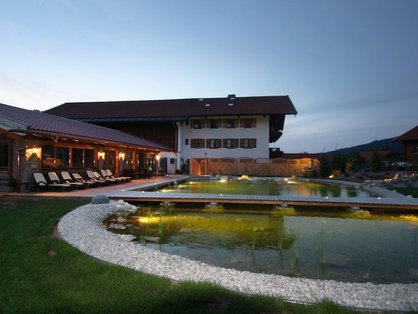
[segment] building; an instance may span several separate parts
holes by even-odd
[[[177,153],[168,155],[163,155],[160,161],[165,172],[172,173],[183,168],[194,160],[200,164],[215,160],[266,159],[270,158],[269,144],[277,141],[282,135],[286,115],[296,115],[297,112],[289,96],[237,97],[233,95],[221,98],[180,99],[164,100],[126,101],[65,103],[46,112],[51,114],[120,130],[153,141],[170,148]],[[208,173],[207,169],[203,171],[191,171],[197,174]]]
[[[403,143],[404,149],[404,158],[407,163],[416,164],[418,164],[418,125],[400,136],[395,140]]]
[[[0,188],[5,190],[7,185],[13,184],[19,191],[24,184],[26,189],[33,180],[32,173],[37,171],[58,170],[65,170],[82,171],[89,168],[104,169],[110,168],[115,173],[140,174],[155,162],[156,156],[162,151],[169,151],[169,149],[159,144],[120,131],[48,114],[9,106],[4,104],[0,104]]]

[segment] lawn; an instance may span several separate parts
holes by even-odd
[[[0,313],[200,313],[355,313],[328,302],[324,302],[309,306],[288,303],[277,298],[241,295],[210,284],[180,283],[105,263],[81,253],[57,237],[55,229],[60,217],[72,209],[89,201],[81,199],[11,198],[2,196],[0,202]]]

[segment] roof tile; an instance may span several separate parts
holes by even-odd
[[[55,135],[91,141],[94,140],[111,143],[136,146],[155,149],[166,150],[170,150],[161,145],[120,131],[87,123],[37,111],[32,111],[10,106],[4,104],[0,104],[0,115],[7,119],[10,119],[25,125],[28,127],[28,132],[41,133],[49,133]]]
[[[181,99],[157,100],[127,101],[89,102],[78,102],[66,103],[48,110],[46,112],[56,115],[74,119],[84,120],[99,118],[115,119],[144,118],[175,118],[196,116],[227,115],[246,115],[269,114],[298,114],[289,96],[263,96],[261,97],[236,97],[232,106],[227,105],[230,103],[229,98]]]

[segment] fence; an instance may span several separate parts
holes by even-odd
[[[300,176],[309,170],[318,169],[319,167],[319,161],[316,159],[307,158],[297,159],[291,159],[279,158],[273,159],[231,158],[221,158],[217,159],[209,158],[204,158],[200,159],[190,159],[190,175],[208,175],[214,173],[224,175],[238,175],[267,176]]]

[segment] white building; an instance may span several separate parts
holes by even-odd
[[[286,115],[293,115],[298,114],[289,96],[236,97],[232,95],[222,98],[179,99],[163,100],[126,101],[71,103],[67,103],[46,111],[49,113],[121,130],[166,146],[173,152],[160,155],[160,164],[165,172],[172,173],[180,170],[187,161],[194,159],[242,158],[265,159],[270,158],[269,144],[277,141],[282,134]]]

